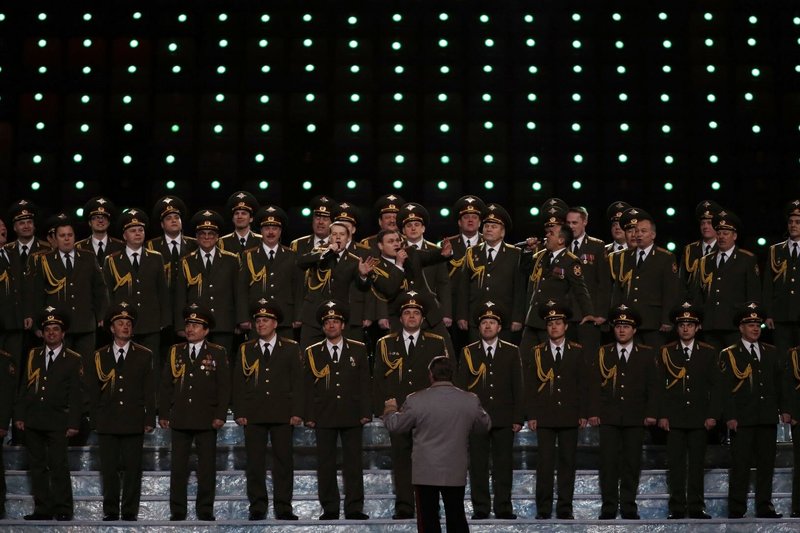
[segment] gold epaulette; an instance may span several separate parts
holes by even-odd
[[[748,256],[753,257],[754,255],[753,253],[747,250],[740,248],[739,247],[739,251],[745,255]]]
[[[279,340],[288,344],[294,345],[298,345],[299,343],[296,341],[295,340],[284,337],[279,337]]]
[[[220,249],[219,250],[221,254],[221,255],[234,257],[238,258],[239,257],[238,254],[226,250]]]
[[[501,340],[499,341],[502,346],[506,346],[510,347],[514,349],[518,349],[518,347],[517,345],[506,341]]]
[[[656,250],[666,254],[673,255],[670,251],[664,248],[657,246],[656,245]]]
[[[64,351],[65,355],[67,355],[81,359],[81,355],[78,353],[70,349],[65,349]]]
[[[365,343],[354,339],[348,338],[347,337],[347,341],[355,345],[364,346],[365,346]]]
[[[575,342],[571,341],[567,341],[567,345],[570,347],[578,349],[583,349],[583,348],[582,344]]]
[[[433,333],[425,331],[422,332],[423,338],[429,338],[433,339],[444,340],[444,337],[440,335]]]
[[[715,347],[714,346],[704,342],[699,342],[698,345],[699,347],[707,349],[715,349]]]
[[[213,347],[213,348],[225,350],[225,348],[221,345],[206,341],[207,347]]]

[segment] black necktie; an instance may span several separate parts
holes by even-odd
[[[171,261],[176,262],[178,262],[180,258],[178,247],[178,243],[176,240],[172,240],[170,244],[172,245],[171,256]]]
[[[53,350],[48,351],[48,358],[46,366],[46,371],[49,370],[55,359],[55,354]]]
[[[561,362],[562,358],[561,350],[560,346],[556,346],[555,365],[559,366]]]
[[[26,263],[28,256],[28,246],[26,245],[22,245],[20,255],[21,261],[23,264]]]
[[[645,251],[640,249],[639,254],[637,264],[636,263],[637,268],[641,267],[645,259]]]
[[[98,262],[102,265],[105,254],[104,245],[102,241],[98,242],[97,258]]]
[[[197,355],[196,351],[195,346],[192,346],[191,352],[190,355],[190,360],[193,364],[196,360]]]
[[[268,362],[271,356],[270,345],[267,343],[263,343],[262,346],[262,354],[264,358],[265,362]]]
[[[755,344],[753,343],[752,342],[750,349],[750,353],[752,357],[754,363],[758,363],[759,361],[758,355],[755,348]]]
[[[138,273],[139,268],[138,253],[135,252],[131,254],[133,259],[132,262],[132,270],[137,273]]]
[[[627,349],[623,348],[620,351],[620,355],[619,360],[620,364],[624,367],[625,366],[627,362],[626,354],[626,350]]]
[[[239,241],[242,248],[245,248],[246,246],[246,239],[242,237]]]
[[[274,262],[275,253],[274,250],[270,250],[269,253],[268,262],[269,260],[270,264]]]
[[[712,246],[707,244],[705,247],[705,250],[704,255],[708,255],[711,251]]]
[[[69,253],[65,255],[66,271],[68,275],[72,273],[73,269],[73,264],[71,258],[71,253],[70,255]]]
[[[718,270],[721,270],[725,264],[726,262],[726,253],[724,252],[722,252],[720,256],[720,257],[718,265]]]
[[[338,363],[339,359],[338,350],[339,349],[338,346],[334,345],[332,347],[333,351],[333,355],[332,357],[333,363]]]
[[[620,244],[617,244],[615,248],[615,251],[619,251],[624,250],[624,246]]]
[[[413,354],[415,349],[414,339],[414,335],[411,335],[407,338],[409,339],[409,343],[407,349],[407,353],[410,358]]]
[[[118,354],[118,355],[116,363],[116,367],[118,371],[122,371],[122,370],[124,366],[125,359],[124,354],[124,349],[120,348],[119,347]]]
[[[493,350],[492,346],[487,346],[487,356],[490,361],[494,360],[493,359]]]
[[[579,249],[580,241],[576,239],[573,243],[573,249],[572,251],[574,255],[578,255],[579,251]]]
[[[206,254],[205,252],[205,260],[206,258],[205,265],[205,269],[207,274],[210,273],[211,268],[212,264],[211,258],[211,254],[207,252]]]
[[[684,354],[687,362],[688,362],[690,358],[690,354],[689,347],[684,346]]]
[[[491,264],[492,263],[494,258],[493,259],[494,250],[493,248],[489,248],[487,253],[488,255],[487,259],[487,263]]]
[[[469,239],[467,239],[465,243],[465,245],[468,249],[471,245],[471,240]]]
[[[791,257],[793,261],[796,261],[798,257],[798,243],[794,242],[792,246],[792,248]]]
[[[554,262],[556,257],[554,254],[550,253],[549,261],[549,265],[553,266],[552,265]]]

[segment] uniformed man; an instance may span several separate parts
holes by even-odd
[[[657,347],[665,344],[666,334],[673,330],[669,317],[670,310],[677,304],[680,295],[677,263],[673,254],[667,250],[654,244],[656,236],[656,226],[651,216],[640,208],[632,208],[625,211],[621,217],[620,223],[627,231],[635,228],[636,247],[609,257],[613,282],[611,303],[616,307],[622,304],[636,308],[641,314],[641,322],[637,327],[638,335],[646,345]]]
[[[793,452],[792,494],[791,507],[791,518],[800,518],[800,390],[800,346],[795,346],[789,350],[789,358],[785,375],[785,406],[788,416],[784,415],[783,422],[791,425]]]
[[[714,228],[713,221],[715,214],[723,210],[721,206],[712,200],[704,200],[695,207],[695,217],[698,221],[701,239],[688,244],[684,248],[680,268],[680,276],[682,283],[682,289],[688,298],[697,278],[697,268],[702,257],[717,250],[717,232]]]
[[[85,239],[76,242],[75,247],[80,250],[94,253],[98,266],[102,268],[105,258],[110,253],[124,249],[123,241],[109,236],[108,233],[116,213],[116,208],[110,200],[101,196],[90,198],[84,206],[83,214],[91,230],[91,235]]]
[[[48,306],[38,322],[44,343],[43,347],[32,349],[28,354],[25,371],[14,413],[15,426],[25,434],[25,445],[27,449],[34,505],[33,513],[24,516],[25,520],[49,520],[70,521],[73,516],[73,500],[67,453],[67,439],[78,435],[84,403],[82,381],[83,368],[80,355],[65,346],[64,337],[69,325],[67,316],[55,308]]]
[[[328,246],[317,248],[297,259],[298,266],[306,272],[306,287],[301,314],[302,327],[301,334],[301,345],[306,347],[316,343],[323,339],[324,335],[317,318],[317,312],[321,303],[332,299],[342,302],[350,300],[352,286],[362,293],[369,291],[372,279],[369,275],[378,259],[360,257],[347,250],[351,239],[349,227],[340,220],[329,225],[330,239]],[[350,338],[358,339],[362,336],[363,324],[359,322],[349,324],[345,334]],[[363,295],[360,307],[363,316]]]
[[[478,395],[481,404],[491,417],[492,427],[488,433],[470,435],[469,443],[471,496],[473,507],[472,519],[487,519],[491,507],[497,519],[516,519],[511,502],[514,434],[522,429],[524,401],[522,366],[517,346],[500,339],[499,335],[509,316],[502,305],[489,300],[476,309],[474,321],[478,324],[480,340],[465,346],[462,351],[455,382],[458,387]],[[492,506],[489,488],[490,462],[494,499]],[[488,237],[492,230],[483,232]]]
[[[524,364],[528,367],[530,363],[529,359],[534,345],[547,340],[546,325],[539,315],[538,308],[549,300],[567,301],[571,307],[574,303],[579,310],[575,320],[576,325],[595,321],[594,308],[583,275],[583,267],[579,258],[566,249],[566,244],[572,241],[572,232],[563,223],[566,212],[559,210],[551,215],[545,223],[545,247],[532,255],[523,253],[523,263],[530,258],[531,268],[523,267],[523,272],[530,272],[528,293],[529,303],[520,349]]]
[[[606,255],[627,249],[628,245],[625,233],[619,222],[623,212],[632,207],[628,203],[621,201],[617,201],[608,206],[606,213],[606,217],[609,221],[610,225],[610,233],[613,241],[605,245]]]
[[[187,304],[198,303],[207,307],[214,316],[216,325],[210,336],[212,342],[222,345],[228,355],[233,353],[233,336],[236,325],[240,262],[239,255],[222,250],[217,245],[223,218],[213,210],[201,210],[192,217],[190,224],[196,231],[198,249],[183,257],[175,291],[175,313],[174,323],[181,337],[181,311]]]
[[[164,233],[146,242],[147,249],[160,252],[164,258],[168,284],[173,292],[179,271],[181,258],[197,248],[197,241],[192,237],[185,237],[182,232],[182,218],[189,215],[187,208],[182,200],[175,196],[167,195],[158,200],[154,206],[152,219],[158,220]]]
[[[704,491],[704,462],[709,430],[716,426],[716,421],[721,415],[721,376],[717,363],[718,352],[712,346],[697,339],[703,318],[703,313],[700,307],[685,301],[671,311],[671,317],[676,329],[679,340],[661,347],[656,361],[659,367],[658,377],[663,387],[657,425],[667,433],[667,458],[669,495],[669,519],[707,519],[712,517],[705,512]]]
[[[135,306],[124,301],[110,307],[104,321],[112,332],[112,343],[94,352],[93,364],[86,369],[87,383],[90,397],[92,426],[98,434],[99,442],[103,496],[103,521],[117,521],[121,516],[124,521],[135,521],[138,515],[141,491],[144,433],[152,432],[155,426],[156,382],[153,376],[153,352],[144,345],[132,342],[138,314]]]
[[[31,293],[26,302],[26,317],[32,317],[37,310],[50,306],[61,309],[70,314],[71,326],[66,338],[66,344],[84,358],[84,367],[88,368],[96,346],[95,329],[103,326],[103,320],[109,304],[109,296],[102,273],[92,253],[75,249],[74,225],[69,218],[65,217],[55,224],[57,249],[41,255],[35,265],[31,274]]]
[[[391,398],[396,399],[398,405],[404,404],[407,394],[429,387],[427,366],[435,356],[450,356],[443,338],[439,335],[421,329],[428,304],[427,296],[412,290],[402,294],[396,302],[400,311],[400,330],[383,337],[377,342],[375,361],[373,386],[374,414],[383,413],[384,402]],[[392,519],[409,519],[414,517],[414,499],[411,478],[411,435],[407,433],[397,434],[390,432],[393,477],[395,492],[395,511]]]
[[[187,514],[187,490],[189,474],[189,457],[193,443],[197,454],[197,485],[196,512],[198,520],[207,521],[215,520],[213,509],[216,480],[216,450],[217,430],[224,426],[231,393],[231,379],[227,353],[222,346],[208,342],[206,337],[214,327],[214,316],[206,307],[194,303],[185,307],[183,314],[186,342],[174,345],[170,349],[167,363],[163,370],[159,400],[159,424],[162,429],[171,429],[170,521],[185,521]]]
[[[740,336],[738,330],[734,328],[733,316],[742,302],[761,300],[761,286],[757,258],[750,252],[736,246],[737,236],[742,227],[741,222],[736,215],[728,211],[724,210],[716,214],[712,223],[717,233],[717,250],[705,255],[700,259],[692,290],[693,300],[704,306],[703,339],[719,349],[735,343]]]
[[[476,341],[479,337],[479,325],[474,319],[480,315],[480,310],[486,301],[491,301],[506,310],[506,328],[501,328],[500,335],[503,340],[511,342],[514,336],[519,337],[525,317],[525,280],[520,267],[520,249],[504,242],[506,233],[511,230],[511,218],[505,209],[498,204],[490,203],[484,210],[482,242],[466,249],[462,267],[463,273],[456,279],[460,283],[458,300],[459,306],[456,312],[459,330],[469,331],[469,341]]]
[[[557,519],[574,519],[573,502],[578,434],[578,429],[586,426],[589,408],[588,401],[588,387],[590,362],[585,357],[585,351],[580,344],[565,339],[572,309],[563,302],[548,300],[537,311],[546,324],[548,340],[535,346],[533,350],[533,367],[526,372],[526,383],[528,423],[529,430],[537,432],[538,452],[536,483],[536,518],[542,520],[552,518],[554,475],[558,471],[556,515]]]
[[[13,411],[17,389],[18,377],[18,366],[15,362],[15,358],[12,354],[0,349],[0,442],[3,442],[8,434],[8,429],[13,417]],[[4,446],[0,444],[0,520],[4,519],[6,515],[5,507],[6,493],[5,467],[3,457],[3,450]]]
[[[253,232],[251,228],[254,220],[254,216],[260,208],[258,201],[252,194],[246,191],[237,191],[228,198],[225,210],[231,214],[234,231],[221,237],[219,241],[220,249],[234,253],[241,256],[243,251],[257,246],[261,239],[260,234]]]
[[[146,226],[149,219],[141,209],[131,208],[122,213],[118,218],[118,224],[121,230],[125,246],[122,250],[109,253],[103,266],[103,273],[112,304],[127,303],[135,311],[137,316],[135,336],[136,342],[148,348],[154,355],[154,364],[160,370],[162,360],[159,356],[160,332],[172,324],[173,316],[163,257],[160,252],[144,248]],[[154,380],[160,379],[157,372]]]
[[[404,199],[398,195],[392,193],[384,195],[378,198],[374,205],[374,209],[377,215],[377,220],[379,231],[389,229],[394,230],[398,230],[397,219],[397,215],[401,206],[406,203]],[[362,240],[361,244],[371,249],[370,255],[376,257],[381,253],[377,246],[377,234],[368,237]]]
[[[300,327],[302,273],[296,265],[296,254],[292,249],[281,244],[282,231],[288,225],[288,217],[281,208],[273,205],[262,206],[256,216],[256,223],[259,227],[262,239],[258,246],[247,250],[243,253],[241,271],[239,275],[237,320],[241,328],[250,329],[249,310],[262,299],[279,306],[283,314],[283,319],[278,325],[277,333],[280,337],[293,338],[293,327]]]
[[[639,312],[623,303],[610,310],[609,321],[613,328],[615,342],[601,347],[593,367],[590,385],[592,401],[590,405],[588,422],[593,426],[600,426],[600,486],[602,501],[600,520],[615,519],[619,510],[623,519],[639,519],[636,497],[640,478],[642,449],[645,426],[654,426],[657,422],[659,391],[656,367],[656,354],[654,348],[633,342],[641,320]]]
[[[7,228],[4,220],[0,217],[0,349],[12,355],[14,368],[20,368],[22,358],[23,312],[22,308],[24,267],[16,247],[7,245]]]
[[[292,241],[290,246],[291,250],[298,255],[302,255],[309,252],[315,248],[321,247],[328,242],[329,228],[332,221],[333,212],[338,209],[338,205],[332,198],[322,195],[313,197],[309,205],[312,212],[312,234],[301,237]]]
[[[586,235],[586,229],[589,217],[586,208],[581,206],[568,208],[565,221],[572,233],[573,240],[568,247],[571,253],[580,259],[582,266],[582,271],[593,306],[597,314],[604,313],[610,306],[611,279],[609,265],[606,256],[606,248],[602,240]],[[605,322],[605,316],[596,316],[595,321],[578,325],[578,340],[590,354],[595,352],[601,344],[601,332],[600,328]]]
[[[740,338],[736,343],[723,349],[719,356],[719,362],[723,375],[723,416],[729,430],[734,433],[731,449],[731,466],[728,497],[728,518],[739,519],[744,517],[747,507],[747,497],[751,468],[755,462],[756,475],[755,498],[755,512],[757,518],[781,518],[782,514],[776,512],[772,502],[772,494],[776,449],[776,425],[781,417],[785,419],[790,416],[784,404],[783,379],[785,361],[772,345],[760,342],[761,327],[766,317],[763,309],[757,302],[749,302],[739,308],[733,322],[739,326]]]
[[[293,427],[301,424],[304,416],[304,372],[300,348],[294,340],[278,336],[276,330],[283,318],[281,308],[276,304],[263,299],[251,309],[254,338],[242,344],[234,357],[233,388],[233,409],[236,423],[243,427],[245,437],[247,493],[250,504],[249,520],[258,521],[266,518],[269,503],[266,484],[267,441],[271,442],[272,453],[273,505],[276,520],[298,520],[292,508],[294,466],[293,459]]]
[[[346,520],[363,520],[369,517],[363,512],[364,496],[362,462],[362,427],[371,420],[369,363],[364,343],[344,337],[344,328],[348,321],[347,308],[339,301],[329,300],[319,305],[317,317],[326,339],[310,346],[305,350],[306,382],[306,425],[315,429],[317,458],[318,494],[323,511],[320,520],[334,520],[340,517],[340,496],[336,476],[337,439],[341,439],[343,455],[342,472],[345,490],[344,510]]]
[[[10,206],[8,212],[8,218],[11,222],[13,230],[16,236],[16,240],[9,243],[8,247],[17,251],[23,266],[27,265],[29,255],[38,251],[52,248],[46,241],[36,239],[35,232],[35,220],[38,210],[31,202],[25,199],[21,199]]]
[[[768,328],[773,329],[773,338],[779,353],[786,353],[789,347],[800,345],[800,276],[798,272],[800,265],[800,199],[795,199],[789,203],[785,209],[788,238],[784,241],[770,246],[769,259],[765,266],[766,273],[763,280],[763,304],[767,317],[765,322]]]

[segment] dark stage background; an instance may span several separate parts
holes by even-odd
[[[1,2],[0,17],[0,193],[6,205],[24,196],[50,212],[64,206],[73,212],[92,196],[106,193],[120,206],[149,206],[167,192],[183,197],[192,210],[223,205],[229,194],[241,187],[288,210],[293,219],[285,240],[307,233],[308,223],[301,210],[312,196],[325,193],[363,208],[362,237],[374,229],[373,200],[390,191],[428,206],[433,216],[427,235],[433,238],[455,233],[454,219],[447,211],[457,197],[469,192],[506,206],[515,218],[511,241],[542,232],[537,208],[552,195],[590,208],[590,233],[608,240],[605,206],[618,198],[649,210],[659,223],[659,242],[680,245],[695,238],[694,205],[708,197],[739,213],[745,224],[739,243],[757,251],[783,235],[782,205],[797,194],[800,148],[800,3],[786,0],[665,2],[535,1],[185,1],[151,0],[91,2]]]

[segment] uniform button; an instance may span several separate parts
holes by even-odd
[[[633,301],[634,303],[638,303],[638,299],[635,298]]]
[[[491,277],[491,276],[490,272],[488,275],[487,273],[487,277]]]
[[[717,301],[716,300],[715,305],[719,306],[717,305],[720,305],[720,303],[721,302]]]
[[[409,369],[408,371],[409,373],[413,372],[413,369]]]
[[[690,388],[687,388],[686,391],[688,393],[690,393]]]
[[[493,400],[493,396],[490,396],[489,399],[492,400]]]
[[[266,395],[269,396],[270,394],[269,390],[268,392],[267,390]]]
[[[764,400],[764,397],[762,396],[759,398],[762,400]]]
[[[624,383],[623,385],[622,383],[621,388],[624,389],[625,387]]]
[[[44,397],[40,397],[40,401],[44,401]]]
[[[490,371],[489,374],[491,376],[493,376],[493,372]]]
[[[44,380],[45,381],[47,381],[47,377],[45,375]]]
[[[270,288],[273,288],[274,286],[274,284],[270,284]]]
[[[685,379],[688,379],[686,380],[690,379],[690,377],[688,374]]]
[[[191,384],[189,387],[189,389],[190,391],[193,387]]]
[[[216,309],[212,308],[209,310],[213,313],[216,311],[214,310]]]
[[[270,381],[271,380],[267,379],[266,378],[265,383],[269,383]]]
[[[42,391],[46,390],[46,388],[47,387],[43,386],[41,388]]]
[[[192,401],[191,397],[190,399],[189,397],[188,402],[191,403]]]
[[[119,401],[119,405],[123,405],[125,403],[123,401]]]
[[[620,397],[620,400],[623,401],[624,401],[624,397]]]
[[[336,374],[334,375],[338,375],[337,376],[341,373],[338,371],[334,373]]]
[[[191,373],[190,372],[189,377],[193,377],[193,373]]]
[[[339,395],[337,395],[337,399],[341,399],[341,396]]]
[[[212,296],[210,296],[210,300],[214,300],[214,297]]]
[[[560,401],[556,403],[558,404],[557,405],[561,406],[562,404]]]
[[[625,373],[623,371],[621,374],[622,377],[625,377]],[[624,385],[621,386],[624,388]]]
[[[214,285],[213,284],[209,284],[209,288],[213,288]],[[213,300],[213,297],[212,298]]]
[[[137,295],[140,295],[141,293],[141,291],[137,291]],[[139,306],[141,306],[141,303],[136,304]]]
[[[491,389],[492,388],[494,387],[494,384],[491,384],[489,385]]]
[[[487,286],[486,288],[485,286],[485,290],[488,291],[491,289]]]
[[[267,369],[266,367],[266,372],[268,372],[272,369],[268,367]]]
[[[688,400],[686,403],[687,406],[691,404],[690,400],[689,402]]]
[[[559,388],[556,389],[560,394],[561,390],[560,388]]]
[[[336,386],[339,387],[340,387],[341,384],[340,383],[336,383]]]
[[[120,387],[118,390],[120,391],[118,392],[124,392],[124,389]]]

